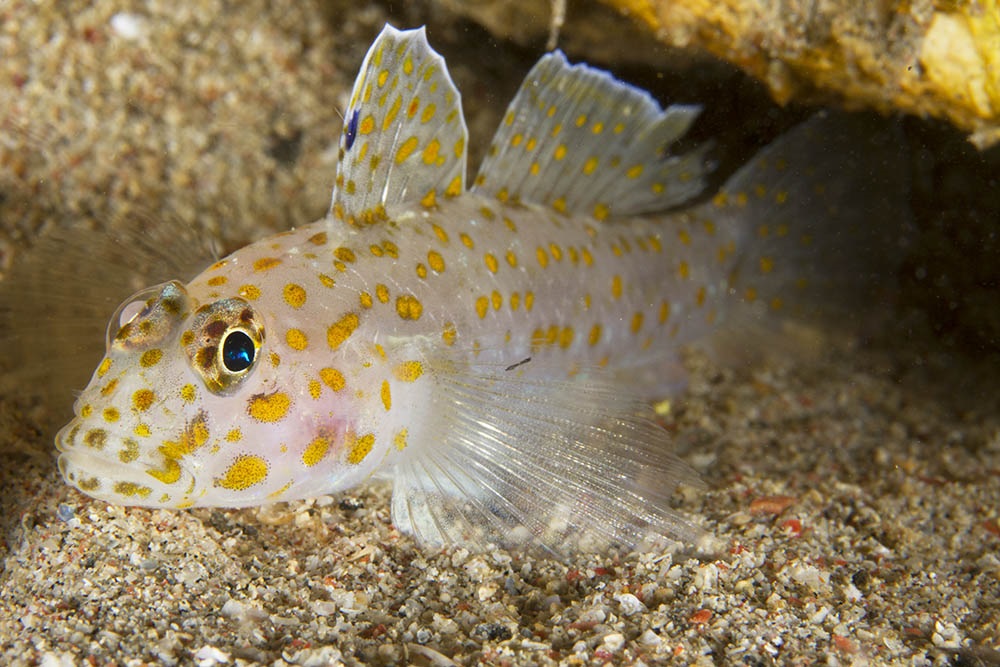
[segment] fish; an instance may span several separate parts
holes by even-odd
[[[676,455],[649,402],[684,387],[679,354],[691,345],[756,355],[783,342],[780,322],[820,311],[826,322],[855,320],[863,310],[877,309],[900,247],[897,165],[894,144],[864,122],[834,115],[814,117],[761,151],[713,194],[704,192],[713,168],[709,144],[677,149],[702,109],[696,105],[661,106],[650,94],[553,50],[531,69],[506,112],[475,178],[466,182],[467,134],[460,94],[422,28],[402,31],[386,25],[366,55],[346,109],[330,208],[325,218],[254,242],[209,265],[190,280],[173,279],[144,288],[123,302],[108,322],[104,355],[55,440],[61,476],[83,494],[113,504],[154,508],[249,507],[343,492],[377,478],[392,481],[391,518],[397,529],[427,548],[539,548],[557,555],[611,547],[630,550],[696,542],[705,531],[674,507],[679,486],[704,487],[697,473]]]

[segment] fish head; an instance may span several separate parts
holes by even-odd
[[[331,468],[334,443],[344,443],[347,422],[334,417],[338,407],[334,390],[324,403],[326,417],[293,409],[301,399],[317,392],[318,379],[293,381],[294,374],[278,371],[285,341],[267,339],[273,322],[266,310],[235,294],[201,301],[191,295],[203,292],[174,280],[139,292],[120,306],[108,326],[105,356],[74,405],[75,418],[58,433],[59,468],[66,481],[88,495],[114,504],[156,507],[247,506],[318,494]],[[328,464],[320,475],[313,468],[320,460]],[[315,373],[333,387],[339,380]]]

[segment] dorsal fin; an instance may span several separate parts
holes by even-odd
[[[473,190],[504,200],[527,202],[550,206],[561,212],[589,215],[597,219],[662,211],[690,199],[702,190],[707,169],[703,148],[678,156],[669,154],[670,146],[685,133],[700,111],[700,107],[675,105],[664,110],[644,91],[614,79],[610,74],[584,65],[570,66],[561,52],[556,51],[543,57],[527,75],[505,116],[476,179]]]
[[[387,24],[369,50],[353,89],[340,142],[339,161],[331,208],[334,217],[352,224],[374,222],[382,218],[385,206],[395,203],[418,200],[431,207],[439,197],[457,195],[464,191],[467,131],[462,113],[460,96],[449,75],[443,58],[429,47],[423,28],[401,32]]]

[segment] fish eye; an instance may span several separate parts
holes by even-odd
[[[234,374],[244,371],[252,366],[255,360],[256,352],[255,344],[247,332],[241,329],[232,329],[225,334],[222,346],[222,362],[226,369]]]
[[[180,338],[192,369],[201,379],[207,389],[214,394],[222,396],[230,395],[238,390],[252,375],[264,346],[265,334],[262,320],[244,299],[228,297],[199,307]]]

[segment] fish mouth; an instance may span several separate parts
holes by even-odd
[[[133,435],[106,428],[107,424],[96,424],[77,418],[61,429],[54,440],[59,454],[57,466],[66,482],[86,495],[116,505],[154,507],[189,507],[195,504],[195,475],[175,461],[166,460],[148,438],[140,443]]]

